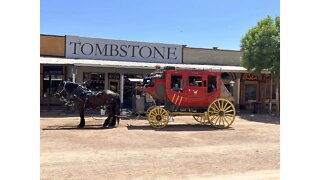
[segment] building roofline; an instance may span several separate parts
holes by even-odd
[[[208,50],[221,51],[229,51],[238,52],[242,52],[239,50],[233,50],[219,49],[204,48],[192,47],[184,46],[183,48],[198,49]]]
[[[40,33],[40,36],[46,36],[59,37],[65,37],[65,35],[56,35],[48,34],[44,34]]]

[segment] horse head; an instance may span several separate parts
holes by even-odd
[[[55,93],[55,97],[60,98],[66,96],[67,94],[65,87],[66,87],[66,81],[61,81],[59,84],[58,89],[57,87],[57,92]]]

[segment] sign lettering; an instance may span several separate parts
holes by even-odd
[[[168,63],[182,63],[182,46],[180,45],[167,44],[155,43],[148,43],[131,41],[127,41],[104,39],[90,38],[74,36],[66,36],[66,57],[69,58],[92,59],[106,60],[129,61],[151,62]]]

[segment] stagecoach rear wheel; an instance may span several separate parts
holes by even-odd
[[[212,126],[216,127],[217,128],[227,128],[234,122],[235,118],[235,113],[236,113],[234,105],[229,101],[225,99],[221,98],[220,98],[216,100],[215,100],[209,105],[208,110],[208,119]]]
[[[206,116],[200,115],[193,115],[193,118],[198,122],[203,125],[207,124],[208,123],[210,122],[204,117]]]
[[[151,109],[148,115],[148,120],[151,126],[155,128],[163,128],[168,124],[169,120],[169,115],[168,110],[167,112],[164,108],[158,107],[156,106]]]

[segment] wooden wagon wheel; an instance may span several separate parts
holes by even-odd
[[[209,105],[208,110],[208,118],[211,125],[217,128],[228,128],[234,121],[235,117],[235,113],[236,113],[234,105],[229,101],[225,99],[221,98],[214,101]]]
[[[202,115],[193,115],[193,118],[198,122],[203,125],[209,123],[208,119],[207,119]]]
[[[148,115],[148,120],[151,126],[155,128],[163,128],[168,124],[169,120],[169,115],[168,111],[167,111],[163,108],[156,106],[151,109]]]
[[[148,117],[148,116],[151,110],[157,106],[151,106],[147,109],[146,114],[147,119]]]

